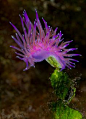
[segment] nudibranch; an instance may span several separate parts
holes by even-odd
[[[66,68],[64,67],[72,68],[70,67],[75,67],[75,63],[73,62],[78,62],[78,60],[73,59],[72,56],[80,56],[80,54],[72,54],[67,52],[75,50],[78,48],[72,48],[68,49],[66,48],[72,41],[73,40],[64,42],[62,37],[63,33],[62,35],[61,30],[58,34],[57,31],[58,28],[57,27],[54,31],[52,28],[53,27],[48,26],[46,21],[45,21],[43,17],[42,19],[45,26],[44,30],[39,19],[38,15],[37,10],[35,10],[36,14],[36,18],[34,22],[34,24],[32,24],[25,10],[24,9],[23,15],[23,19],[19,14],[21,21],[22,26],[24,34],[23,36],[18,29],[10,22],[10,23],[16,31],[17,32],[15,36],[16,37],[12,36],[12,40],[13,38],[16,43],[17,43],[20,48],[13,46],[9,46],[17,50],[19,52],[14,52],[17,54],[17,58],[24,61],[26,64],[26,69],[25,67],[24,71],[29,69],[32,65],[33,67],[35,66],[35,62],[40,62],[44,60],[45,60],[49,63],[54,67],[56,68],[60,68],[62,70]]]

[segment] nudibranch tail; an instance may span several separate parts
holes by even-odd
[[[44,30],[38,16],[37,10],[35,10],[36,14],[36,18],[34,22],[34,24],[32,24],[25,10],[24,9],[23,15],[23,19],[19,14],[21,21],[22,27],[24,34],[24,35],[20,33],[20,32],[10,21],[10,23],[16,31],[17,32],[15,36],[16,37],[12,36],[12,39],[18,44],[19,48],[14,46],[10,46],[13,48],[17,50],[19,52],[15,52],[17,56],[20,60],[23,60],[26,64],[26,69],[25,67],[24,71],[29,69],[32,65],[33,67],[35,66],[35,62],[40,62],[44,60],[45,60],[49,63],[54,67],[57,68],[61,68],[61,70],[65,69],[65,67],[72,68],[70,67],[75,67],[75,63],[73,62],[77,62],[79,61],[71,58],[74,56],[80,56],[80,54],[71,54],[67,53],[71,51],[77,50],[77,48],[73,48],[67,49],[67,46],[74,40],[64,42],[62,36],[64,35],[61,32],[57,33],[58,27],[54,30],[53,31],[52,27],[48,26],[46,21],[45,21],[43,17],[42,19],[44,23],[45,27]]]

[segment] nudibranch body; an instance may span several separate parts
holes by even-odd
[[[53,29],[49,26],[48,26],[46,21],[42,18],[43,22],[44,22],[45,28],[43,29],[39,19],[37,11],[36,12],[36,18],[34,22],[34,26],[31,22],[25,10],[24,10],[23,14],[24,18],[22,18],[19,14],[21,21],[22,26],[24,34],[23,36],[16,27],[10,22],[11,25],[13,26],[17,33],[16,34],[16,39],[13,35],[12,37],[16,43],[17,43],[20,48],[14,46],[10,46],[13,48],[17,50],[19,52],[14,52],[17,54],[17,58],[24,61],[26,64],[26,69],[25,67],[24,71],[28,69],[32,66],[35,66],[35,62],[40,62],[44,60],[45,60],[49,63],[54,67],[64,69],[65,67],[72,68],[70,67],[74,67],[75,63],[71,61],[79,62],[77,60],[70,58],[73,56],[80,56],[80,54],[68,54],[69,51],[72,51],[78,49],[76,48],[72,48],[68,49],[66,48],[72,41],[73,40],[64,42],[63,40],[61,30],[57,35],[57,27],[53,32]]]

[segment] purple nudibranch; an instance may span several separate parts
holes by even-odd
[[[72,56],[80,56],[80,54],[68,54],[69,51],[77,50],[77,48],[72,48],[68,49],[66,48],[72,41],[73,40],[64,42],[63,40],[61,30],[57,35],[57,27],[54,31],[52,28],[53,27],[48,26],[46,21],[42,17],[43,23],[44,21],[45,28],[43,29],[39,19],[37,11],[36,12],[36,18],[34,22],[34,26],[31,22],[25,10],[24,10],[23,14],[24,18],[22,18],[19,14],[21,21],[22,26],[24,34],[23,36],[16,27],[10,22],[10,23],[16,31],[16,37],[12,36],[12,40],[13,38],[16,43],[17,43],[20,48],[13,46],[9,46],[17,50],[19,52],[14,52],[17,54],[17,58],[24,61],[26,64],[26,69],[25,67],[24,71],[29,69],[31,66],[35,66],[35,62],[40,62],[47,59],[47,58],[51,56],[55,58],[56,60],[60,65],[61,70],[65,69],[65,67],[72,68],[70,67],[75,67],[75,63],[73,63],[73,61],[78,62],[78,60],[72,59]]]

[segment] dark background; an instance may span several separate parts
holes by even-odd
[[[76,87],[77,89],[75,98],[71,101],[70,107],[80,111],[83,115],[83,118],[86,119],[86,0],[32,0],[0,0],[0,116],[2,116],[2,114],[3,110],[5,115],[10,115],[15,113],[13,112],[16,112],[18,116],[21,112],[25,114],[23,118],[25,118],[25,116],[29,119],[51,119],[50,111],[48,107],[48,103],[55,98],[52,87],[51,86],[49,78],[54,69],[45,61],[38,63],[35,64],[35,68],[31,68],[27,71],[23,72],[23,70],[25,67],[25,63],[15,58],[15,50],[9,47],[11,45],[15,45],[16,47],[16,44],[10,36],[15,34],[15,31],[9,23],[10,20],[22,33],[21,21],[20,23],[19,13],[20,14],[22,15],[24,9],[26,10],[29,17],[33,24],[35,17],[35,9],[37,9],[39,16],[40,20],[40,22],[42,17],[47,21],[48,25],[52,26],[54,30],[58,25],[58,32],[61,30],[64,35],[63,36],[65,41],[74,39],[73,43],[71,43],[70,47],[76,47],[79,49],[74,53],[79,53],[83,55],[81,57],[77,57],[75,58],[81,62],[77,63],[75,69],[70,70],[66,68],[64,71],[67,72],[71,79],[75,79],[77,84]]]

